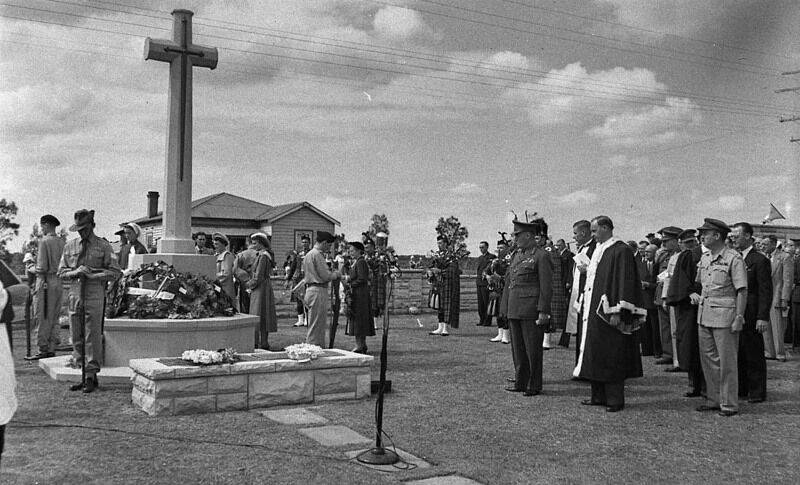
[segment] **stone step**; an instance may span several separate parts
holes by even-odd
[[[70,355],[63,355],[50,358],[42,359],[37,362],[39,366],[50,378],[59,382],[80,382],[81,378],[81,370],[68,367],[67,365],[71,357]],[[101,385],[106,384],[125,384],[130,385],[133,372],[129,367],[106,367],[101,369],[98,375],[98,379]]]

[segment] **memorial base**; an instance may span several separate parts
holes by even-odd
[[[252,351],[254,344],[254,328],[259,317],[247,314],[236,314],[230,317],[218,317],[198,319],[136,319],[124,318],[106,319],[104,327],[105,345],[105,358],[104,365],[109,367],[128,366],[131,359],[168,356],[180,356],[184,350],[196,349],[215,350],[225,348],[232,348],[240,352]]]
[[[241,355],[242,361],[230,364],[199,366],[181,362],[178,358],[134,359],[130,363],[133,374],[132,404],[152,416],[218,412],[336,400],[365,398],[370,396],[371,365],[373,357],[337,349],[328,349],[318,358],[305,363],[289,359],[286,352],[260,352]]]

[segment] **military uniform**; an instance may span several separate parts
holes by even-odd
[[[508,390],[522,392],[528,395],[536,395],[542,391],[542,369],[544,328],[537,323],[540,312],[549,316],[552,296],[552,260],[548,252],[538,246],[525,249],[517,249],[510,262],[506,275],[500,313],[508,318],[515,364],[515,387]],[[529,231],[540,234],[546,233],[546,224],[544,231],[535,224],[515,222],[515,233]]]
[[[81,365],[81,356],[85,354],[85,369],[88,379],[94,379],[99,370],[103,358],[101,326],[103,313],[105,290],[107,281],[117,278],[121,273],[110,243],[90,232],[85,239],[79,237],[66,242],[58,270],[58,276],[69,284],[68,308],[73,346],[73,360],[76,365]],[[87,266],[94,272],[103,274],[103,278],[93,279],[73,277],[69,274],[82,266]],[[84,304],[85,312],[85,343],[81,341],[79,305],[81,296],[81,283],[85,286]],[[93,225],[93,211],[79,211],[76,215],[76,225],[72,226],[73,231],[80,229],[78,221],[90,221]]]
[[[732,332],[731,328],[737,316],[737,291],[747,288],[747,275],[743,259],[737,251],[725,247],[716,254],[705,252],[698,263],[697,281],[702,287],[701,301],[698,310],[698,336],[701,363],[707,386],[707,397],[710,402],[709,408],[719,408],[723,411],[734,412],[738,411],[738,362],[739,332]],[[703,225],[700,230],[717,230],[713,225],[719,221],[714,221],[711,226]],[[723,234],[727,234],[727,226],[722,223]]]
[[[39,243],[36,268],[35,299],[34,304],[36,319],[36,340],[40,355],[54,355],[55,348],[58,343],[58,322],[63,296],[63,286],[57,274],[59,264],[65,244],[61,238],[53,234],[46,234]]]

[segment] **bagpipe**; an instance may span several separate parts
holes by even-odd
[[[438,310],[440,307],[440,287],[443,280],[442,274],[454,261],[457,265],[458,259],[455,253],[451,251],[440,251],[432,251],[430,256],[431,260],[427,273],[427,277],[430,287],[427,305],[429,308]]]

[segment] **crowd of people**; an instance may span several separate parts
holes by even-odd
[[[755,239],[751,225],[741,222],[730,226],[711,218],[695,230],[667,226],[639,241],[622,241],[613,236],[613,221],[604,215],[590,220],[580,220],[573,225],[574,253],[564,239],[551,239],[545,220],[515,221],[511,240],[503,236],[496,244],[497,255],[490,254],[488,241],[480,242],[475,275],[479,326],[497,325],[497,335],[489,341],[510,344],[515,373],[510,391],[532,396],[542,393],[542,352],[557,345],[567,347],[576,335],[573,379],[591,381],[591,397],[583,404],[602,405],[612,412],[624,409],[624,380],[642,375],[642,356],[651,357],[668,372],[687,372],[690,387],[685,397],[707,397],[698,410],[737,414],[739,397],[758,404],[767,397],[766,360],[786,361],[785,341],[788,318],[800,321],[800,248],[771,236]],[[139,240],[142,231],[134,222],[123,225],[119,232],[121,249],[115,254],[108,242],[94,234],[94,211],[77,211],[71,230],[80,236],[65,243],[55,232],[60,222],[50,214],[40,218],[42,233],[35,256],[29,262],[34,280],[34,339],[39,351],[31,360],[55,356],[59,310],[62,302],[62,282],[66,282],[74,364],[84,366],[87,378],[82,391],[91,393],[97,386],[101,344],[100,325],[106,284],[131,268],[131,255],[148,252]],[[306,343],[332,347],[340,312],[346,317],[345,334],[354,337],[354,352],[367,353],[367,337],[373,336],[386,309],[387,286],[397,265],[383,233],[349,242],[318,230],[313,247],[307,235],[284,262],[284,289],[289,290],[297,312],[296,326],[307,326]],[[215,256],[217,284],[241,312],[260,316],[254,328],[254,348],[269,349],[269,334],[278,331],[272,275],[276,265],[268,235],[258,231],[247,238],[247,247],[235,255],[225,234],[196,234],[196,253]],[[428,306],[437,310],[438,324],[432,336],[446,336],[459,327],[461,266],[452,241],[441,233],[426,269],[431,285]],[[77,316],[83,307],[86,326],[78,325]],[[793,336],[798,325],[788,328]]]
[[[785,340],[794,341],[800,316],[800,251],[792,241],[781,242],[774,236],[754,237],[754,227],[743,221],[730,226],[716,219],[707,219],[696,230],[667,226],[639,241],[621,241],[613,236],[613,221],[604,215],[590,221],[580,220],[572,228],[577,251],[571,252],[563,239],[549,239],[545,220],[514,221],[513,240],[497,240],[497,256],[488,252],[488,242],[481,242],[476,273],[479,326],[490,326],[495,318],[499,333],[489,341],[511,344],[515,375],[508,390],[532,397],[542,392],[542,354],[554,345],[569,346],[572,334],[577,337],[573,379],[591,382],[591,397],[582,404],[605,406],[610,413],[624,409],[624,380],[642,376],[642,356],[650,356],[668,372],[687,373],[689,388],[684,397],[706,397],[706,403],[697,407],[698,411],[715,411],[724,416],[737,415],[739,398],[753,404],[765,401],[767,394],[767,360],[786,361]],[[439,237],[440,249],[429,269],[434,284],[428,305],[438,309],[440,325],[431,335],[447,335],[447,328],[459,326],[445,302],[458,301],[458,286],[447,283],[458,271],[446,239]]]

